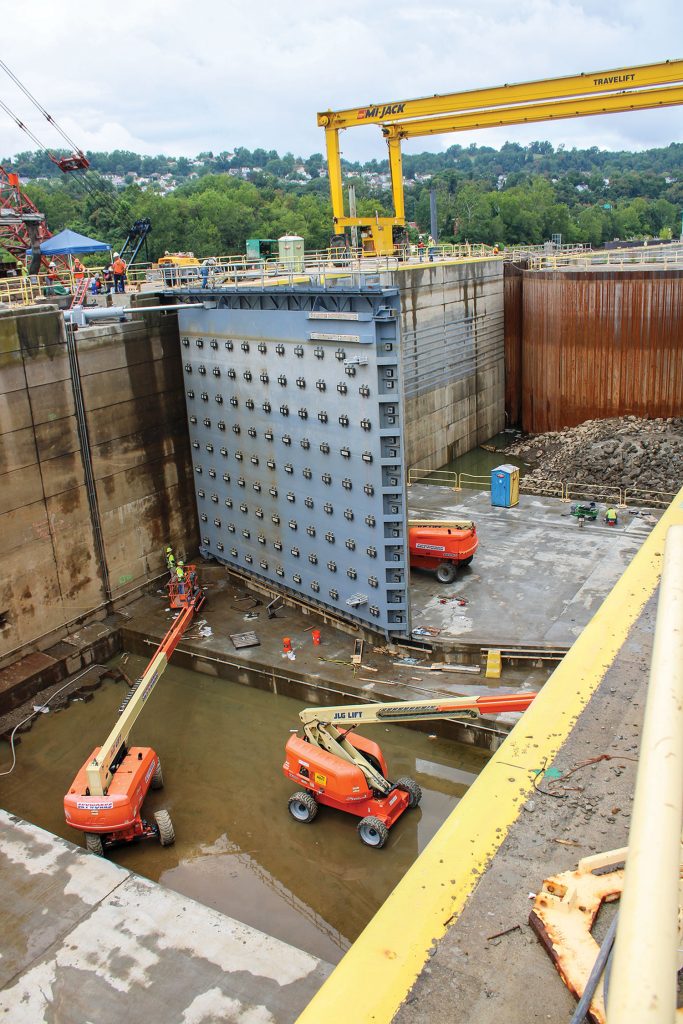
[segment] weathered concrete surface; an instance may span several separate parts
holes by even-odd
[[[568,505],[557,499],[521,494],[519,504],[513,508],[492,507],[490,492],[460,491],[423,484],[410,486],[409,500],[411,518],[472,518],[478,527],[479,547],[470,566],[460,571],[453,585],[443,586],[430,573],[414,571],[410,574],[413,635],[423,626],[441,629],[435,642],[446,645],[459,640],[502,646],[509,644],[572,644],[596,611],[650,533],[661,512],[644,519],[621,511],[617,527],[607,527],[601,518],[580,528]],[[458,595],[468,602],[466,606],[439,603],[442,597]]]
[[[196,546],[196,517],[184,409],[176,317],[151,314],[133,322],[80,330],[77,337],[79,375],[84,397],[86,428],[100,521],[93,523],[87,491],[82,446],[75,412],[74,389],[61,315],[52,308],[29,309],[0,314],[0,531],[3,538],[0,560],[0,658],[30,644],[45,648],[53,641],[55,631],[94,613],[107,599],[94,533],[101,532],[112,599],[116,600],[155,575],[163,567],[162,548],[167,543],[193,550]]]
[[[197,542],[193,482],[186,424],[176,316],[149,314],[133,322],[89,328],[78,332],[78,351],[95,483],[110,581],[114,597],[161,568],[163,546],[168,543],[193,550]]]
[[[139,1024],[157,1021],[181,1024],[228,1020],[243,1024],[286,1024],[294,1019],[331,970],[330,966],[312,956],[90,854],[49,833],[0,811],[0,918],[3,940],[0,962],[0,1014],[13,1024],[36,1024],[39,1020],[64,1024],[110,1024],[117,1019]]]
[[[117,616],[110,616],[107,621],[100,621],[84,626],[76,633],[68,635],[56,644],[44,651],[35,651],[0,670],[0,735],[8,723],[3,721],[3,717],[39,693],[46,699],[46,693],[53,692],[59,683],[91,666],[107,662],[120,651],[121,637]]]
[[[0,552],[0,612],[4,617],[4,627],[0,629],[0,655],[100,605],[104,594],[98,574],[75,420],[72,388],[61,315],[52,309],[28,309],[0,315],[0,534],[4,540]]]
[[[173,653],[174,665],[296,698],[310,705],[425,699],[438,695],[470,695],[488,691],[482,675],[463,672],[429,671],[433,660],[430,651],[410,651],[410,662],[400,661],[407,653],[366,642],[362,667],[356,670],[350,665],[355,640],[331,624],[288,607],[278,609],[276,618],[268,619],[264,600],[255,608],[256,599],[229,577],[223,567],[205,566],[199,570],[209,598],[199,615],[211,629],[211,636],[202,636],[193,625]],[[161,594],[145,597],[128,608],[129,617],[122,627],[122,646],[128,652],[150,656],[172,622],[172,614]],[[493,751],[501,744],[518,716],[501,714],[476,723],[450,721],[421,723],[422,730]],[[546,676],[541,670],[520,670],[507,673],[501,689],[540,688]],[[254,630],[260,646],[235,649],[229,635]],[[296,660],[283,656],[283,639],[290,637]],[[313,627],[321,630],[321,646],[314,646],[310,637]]]
[[[387,277],[400,289],[402,370],[405,390],[404,415],[404,448],[407,467],[438,468],[501,431],[505,424],[504,401],[505,380],[503,306],[503,261],[488,260],[483,262],[434,262],[408,266]]]
[[[455,1024],[500,1024],[529,1024],[534,1021],[561,1024],[569,1020],[577,1004],[527,922],[533,902],[529,895],[540,890],[544,878],[573,868],[583,856],[628,846],[628,835],[654,631],[655,599],[651,599],[554,762],[548,766],[537,793],[528,801],[456,923],[439,942],[401,1010],[394,1017],[395,1024],[422,1024],[447,1020]],[[601,911],[597,934],[603,938],[615,906]],[[588,761],[564,783],[555,773],[566,773]],[[509,933],[496,939],[490,937],[511,928]],[[606,754],[610,760],[590,761]]]

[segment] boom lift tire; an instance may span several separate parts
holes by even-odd
[[[420,787],[414,780],[409,777],[401,777],[396,781],[395,786],[409,794],[409,808],[414,808],[418,806],[422,797],[422,792]]]
[[[159,760],[156,768],[151,780],[150,787],[153,790],[158,790],[162,789],[164,784],[161,762]]]
[[[438,581],[444,584],[450,584],[455,580],[456,574],[456,568],[454,564],[450,562],[441,562],[436,569],[436,576]]]
[[[473,556],[469,556],[459,562],[459,566],[463,568],[469,566],[473,560]]]
[[[388,837],[389,831],[383,822],[378,818],[374,816],[366,816],[358,823],[357,830],[363,843],[371,847],[378,848],[383,847]]]
[[[173,825],[168,811],[164,810],[154,811],[154,816],[158,829],[160,843],[162,847],[173,845],[175,841],[175,834]]]
[[[298,821],[302,823],[311,823],[317,815],[318,809],[318,804],[314,797],[309,793],[304,791],[298,791],[289,798],[288,807],[291,815]]]
[[[104,857],[104,852],[103,843],[100,835],[93,833],[85,833],[86,849],[91,853],[97,856]]]

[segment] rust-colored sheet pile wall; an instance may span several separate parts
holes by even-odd
[[[630,415],[645,417],[670,417],[683,415],[683,270],[594,271],[523,272],[521,375],[516,367],[510,379],[509,402],[519,402],[514,386],[515,377],[521,380],[522,429],[538,433],[576,425],[588,419]],[[508,404],[509,415],[515,409]]]

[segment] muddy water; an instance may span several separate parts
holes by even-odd
[[[163,849],[154,841],[122,847],[108,853],[113,861],[333,963],[340,958],[442,823],[486,762],[485,753],[399,727],[369,726],[365,731],[382,745],[393,777],[412,775],[425,793],[420,808],[406,813],[393,828],[384,850],[367,849],[356,835],[356,818],[324,807],[310,826],[295,822],[286,809],[294,787],[281,773],[285,740],[298,723],[299,702],[199,674],[170,667],[133,732],[133,742],[153,746],[162,759],[165,789],[148,794],[145,815],[165,806],[172,816],[177,837],[175,846]],[[80,765],[108,733],[126,688],[108,681],[89,702],[76,702],[63,712],[41,715],[17,748],[18,764],[13,774],[0,780],[0,805],[25,819],[80,844],[81,838],[63,822],[62,799]],[[131,678],[144,669],[144,659],[130,656],[123,667]],[[0,770],[10,765],[7,745],[0,745]]]
[[[528,465],[517,456],[505,456],[504,449],[518,436],[513,433],[500,433],[489,439],[486,443],[486,448],[479,446],[439,468],[458,473],[463,472],[475,477],[486,477],[486,483],[477,483],[471,480],[464,484],[467,488],[475,490],[489,487],[490,475],[491,471],[502,464],[511,464],[517,466],[522,477],[528,469]],[[486,450],[490,447],[497,450],[493,451]]]

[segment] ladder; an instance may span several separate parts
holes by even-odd
[[[83,305],[87,292],[89,284],[89,278],[84,276],[78,283],[69,308],[72,309],[76,306]]]

